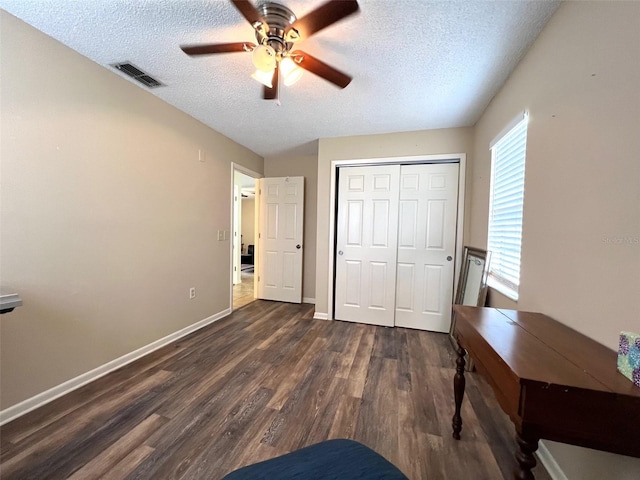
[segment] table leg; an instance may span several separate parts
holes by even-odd
[[[452,420],[453,434],[453,438],[459,440],[462,427],[462,421],[460,413],[465,389],[465,379],[464,375],[465,367],[465,356],[466,352],[464,348],[458,346],[457,350],[456,369],[454,380],[455,412]]]
[[[514,480],[535,480],[533,473],[531,471],[535,466],[537,462],[533,454],[538,448],[538,439],[526,439],[522,437],[520,433],[517,433],[516,438],[517,446],[516,455],[517,465],[514,474]]]

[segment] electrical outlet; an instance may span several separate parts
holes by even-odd
[[[195,287],[191,287],[189,290],[189,299],[194,299],[196,296],[196,289]]]

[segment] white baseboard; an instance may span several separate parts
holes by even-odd
[[[303,303],[311,304],[315,304],[315,298],[307,297],[303,297],[302,300]]]
[[[538,449],[536,453],[538,458],[542,464],[546,469],[550,476],[554,480],[568,480],[568,479],[556,461],[547,448],[543,441],[540,440]]]
[[[328,320],[328,313],[314,312],[313,318],[315,319],[324,320]]]
[[[0,425],[7,423],[58,398],[91,382],[140,358],[164,346],[173,342],[230,314],[232,309],[228,308],[220,312],[162,338],[89,371],[12,406],[0,411]]]

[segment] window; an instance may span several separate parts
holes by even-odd
[[[520,276],[520,264],[522,225],[527,128],[528,117],[525,113],[507,132],[497,138],[491,145],[492,170],[491,177],[488,240],[487,248],[491,253],[491,261],[488,281],[489,285],[512,299],[517,301]]]

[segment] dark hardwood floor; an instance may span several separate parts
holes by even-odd
[[[236,468],[330,438],[353,438],[373,448],[394,463],[411,479],[511,479],[515,431],[495,401],[490,389],[476,374],[467,375],[467,394],[463,407],[462,441],[453,441],[450,430],[453,411],[453,353],[446,335],[418,331],[312,319],[313,306],[254,301],[229,316],[2,427],[0,472],[3,479],[217,479]],[[550,479],[540,465],[535,471],[538,480]]]

